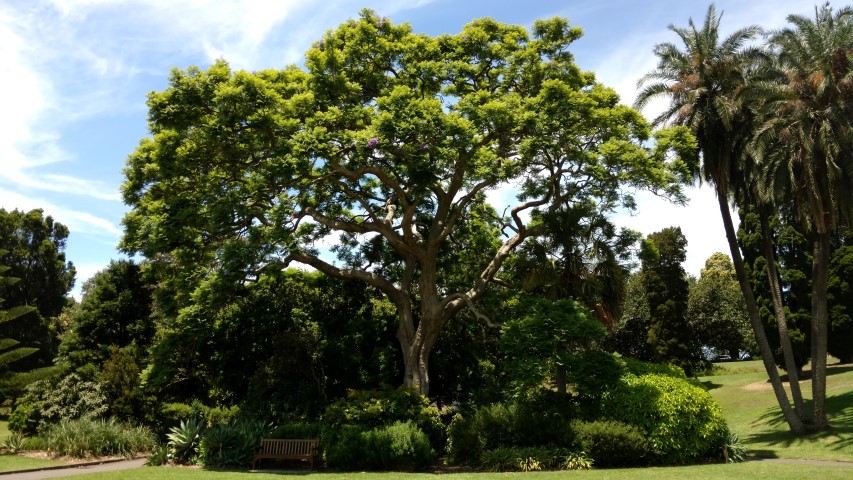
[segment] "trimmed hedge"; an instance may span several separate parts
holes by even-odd
[[[604,417],[635,426],[647,438],[655,460],[669,464],[683,464],[706,458],[716,458],[728,435],[728,429],[719,404],[704,390],[683,379],[667,374],[647,374],[639,376],[628,374],[602,398],[602,413]]]
[[[398,422],[391,426],[368,429],[349,427],[337,432],[328,434],[325,440],[326,463],[328,467],[341,470],[391,470],[414,471],[423,470],[429,467],[435,459],[435,452],[431,446],[427,435],[411,422]]]
[[[615,421],[595,421],[591,422],[575,421],[570,425],[575,437],[575,450],[583,452],[593,461],[596,467],[627,467],[638,466],[647,464],[650,454],[648,441],[636,427]]]

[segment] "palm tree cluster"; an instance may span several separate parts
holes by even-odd
[[[853,9],[846,7],[835,11],[828,3],[815,8],[814,17],[788,15],[788,27],[771,33],[751,25],[722,38],[720,31],[721,16],[711,4],[701,26],[690,20],[687,29],[669,25],[682,44],[666,43],[655,46],[659,66],[640,80],[641,90],[635,106],[641,109],[654,98],[668,98],[669,106],[654,122],[659,125],[668,123],[689,126],[698,140],[702,162],[702,178],[715,188],[733,261],[762,357],[784,417],[792,431],[798,432],[829,427],[825,410],[828,314],[827,292],[830,240],[840,228],[849,227],[853,203],[853,52]],[[768,228],[764,228],[765,258],[793,403],[793,407],[776,368],[744,264],[731,216],[730,205],[758,210],[764,225],[781,210],[795,211],[803,229],[808,232],[813,245],[811,327],[812,409],[807,412],[801,392],[788,335],[779,277],[775,269],[773,239]]]

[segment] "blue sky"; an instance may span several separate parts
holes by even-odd
[[[528,26],[536,19],[562,15],[585,30],[572,52],[582,69],[594,71],[601,82],[616,89],[628,105],[634,101],[637,79],[656,65],[651,51],[657,42],[676,41],[667,24],[685,26],[690,17],[701,23],[708,4],[704,1],[552,0],[387,0],[381,1],[303,0],[0,0],[0,207],[10,210],[40,208],[71,229],[66,255],[78,268],[77,297],[83,281],[121,255],[115,248],[122,233],[121,220],[127,209],[118,195],[125,159],[147,133],[145,100],[147,92],[165,89],[170,67],[205,66],[223,57],[235,68],[254,70],[303,63],[303,53],[323,32],[356,15],[362,7],[370,7],[395,22],[410,22],[415,31],[433,34],[454,33],[472,19],[488,16],[500,21]],[[697,276],[708,255],[727,249],[715,198],[707,187],[692,189],[689,207],[676,207],[642,194],[637,216],[621,216],[617,222],[647,234],[671,225],[681,226],[689,240],[686,270]],[[727,32],[753,23],[772,29],[784,26],[787,13],[814,14],[813,1],[753,0],[748,2],[718,1],[715,5],[724,12],[723,27]],[[651,118],[661,107],[653,104],[644,113]]]

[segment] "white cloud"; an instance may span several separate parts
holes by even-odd
[[[17,209],[27,211],[34,209],[42,209],[46,215],[50,215],[57,221],[65,225],[72,232],[90,236],[103,238],[114,244],[118,237],[122,234],[122,230],[109,220],[84,212],[56,205],[42,198],[27,196],[4,190],[0,190],[0,207],[9,210]]]

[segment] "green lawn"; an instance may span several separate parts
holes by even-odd
[[[789,434],[760,361],[726,363],[719,365],[718,375],[699,378],[722,406],[730,427],[749,447],[752,454],[767,457],[816,459],[823,460],[853,460],[853,365],[830,365],[828,370],[827,411],[833,428],[829,431],[798,437]],[[811,396],[811,382],[807,379],[800,382],[803,393],[809,400]]]
[[[681,467],[579,471],[568,472],[564,471],[521,473],[474,473],[453,475],[453,480],[494,480],[510,478],[538,480],[570,480],[574,479],[609,480],[681,479],[702,480],[739,478],[779,480],[817,478],[822,480],[849,479],[853,476],[853,467],[796,465],[761,462],[749,462],[735,465],[709,465]],[[89,480],[105,479],[126,480],[168,479],[213,480],[266,480],[281,479],[283,475],[234,472],[216,472],[188,469],[157,467],[147,467],[134,470],[87,475],[81,478]],[[315,473],[295,476],[309,480],[434,480],[448,475],[392,473]]]
[[[48,460],[31,458],[23,456],[14,455],[8,454],[10,455],[0,455],[0,472],[6,472],[31,469],[42,468],[56,466],[65,465],[65,462],[54,460]]]

